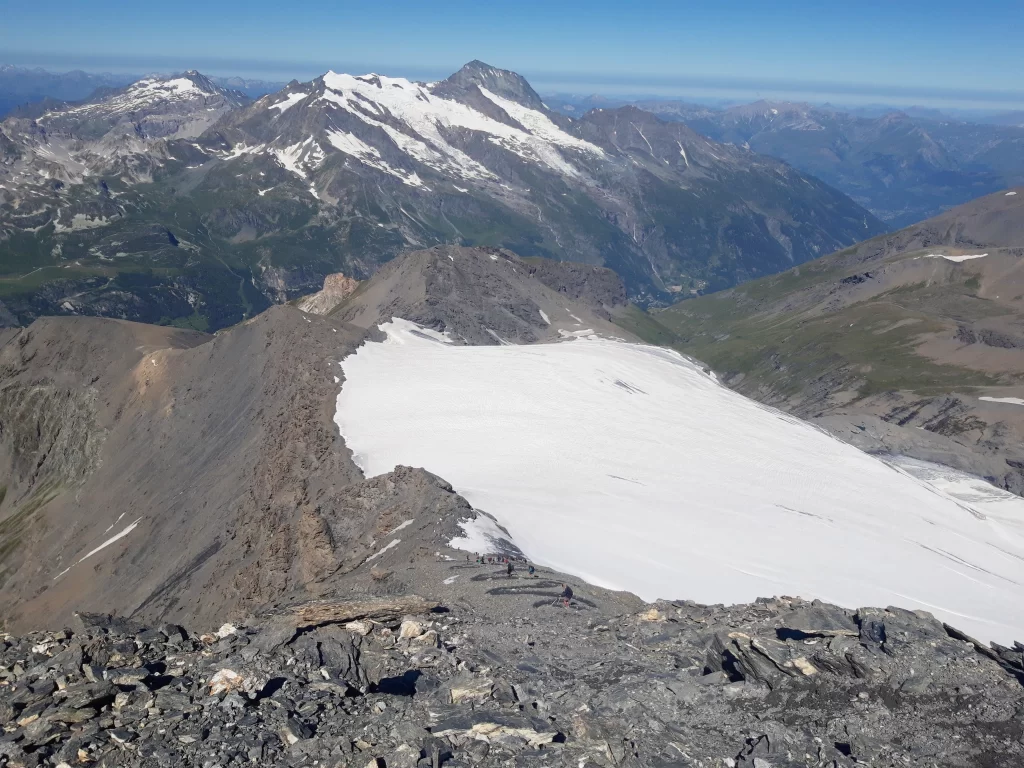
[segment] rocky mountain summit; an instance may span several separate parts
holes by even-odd
[[[503,249],[442,246],[413,252],[384,265],[373,278],[330,312],[331,319],[371,331],[384,319],[399,317],[446,334],[456,343],[480,345],[530,343],[597,331],[610,335],[635,337],[617,323],[629,310],[622,281],[614,272],[605,268],[540,259],[527,261]]]
[[[11,206],[4,206],[3,224],[18,230],[34,230],[51,223],[57,232],[100,226],[125,214],[106,181],[118,180],[123,184],[150,183],[169,157],[166,141],[176,139],[191,139],[201,134],[225,114],[250,102],[245,95],[219,87],[195,70],[171,79],[143,79],[125,88],[104,92],[97,98],[80,103],[38,106],[40,114],[11,117],[2,124],[4,198]],[[25,213],[30,207],[37,213]]]
[[[641,608],[618,595],[582,586],[568,609],[557,598],[561,576],[541,570],[532,578],[521,570],[510,578],[498,566],[452,560],[434,563],[439,591],[452,582],[465,584],[459,595],[443,602],[413,597],[357,597],[291,605],[201,634],[167,622],[148,628],[130,620],[93,614],[76,614],[72,629],[0,637],[0,764],[7,766],[312,765],[399,768],[477,766],[651,766],[852,768],[856,764],[1014,767],[1024,759],[1024,699],[1022,649],[988,649],[927,616],[893,608],[848,610],[783,597],[728,607],[676,602]]]
[[[325,276],[323,287],[319,292],[300,298],[296,304],[300,310],[314,314],[327,314],[357,289],[359,285],[358,281],[341,273],[336,273]]]
[[[722,287],[789,267],[884,231],[881,222],[841,193],[779,161],[709,140],[680,123],[666,122],[630,106],[570,119],[548,109],[522,76],[474,61],[442,82],[419,83],[400,78],[329,72],[307,83],[294,82],[253,102],[193,71],[171,79],[149,79],[81,103],[40,107],[40,112],[0,122],[0,315],[24,324],[45,314],[87,314],[216,330],[319,289],[326,275],[340,272],[362,281],[401,251],[443,244],[508,248],[525,257],[545,257],[612,268],[622,276],[633,301],[664,303],[680,293]]]

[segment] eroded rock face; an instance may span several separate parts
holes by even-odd
[[[323,286],[319,292],[299,299],[297,303],[298,308],[308,313],[323,315],[328,313],[356,290],[359,285],[359,281],[340,273],[326,275]]]
[[[0,638],[0,766],[169,766],[259,764],[281,766],[621,766],[793,766],[851,768],[855,765],[1018,766],[1024,758],[1022,648],[984,648],[924,613],[870,608],[847,611],[827,604],[784,598],[728,607],[672,602],[634,612],[616,613],[607,593],[595,589],[563,609],[544,600],[522,603],[550,591],[552,573],[510,580],[482,563],[449,563],[446,567],[483,586],[495,580],[516,609],[504,616],[490,604],[440,606],[411,596],[368,600],[337,599],[289,606],[222,632],[197,635],[170,623],[153,628],[101,614],[78,614],[73,629]],[[350,631],[351,616],[361,616],[358,632]]]

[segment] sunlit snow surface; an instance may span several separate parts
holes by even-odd
[[[1024,399],[1013,397],[1003,397],[981,396],[978,400],[989,402],[1019,405],[1024,405]]]
[[[492,172],[450,142],[448,135],[453,129],[473,131],[486,136],[487,140],[532,161],[540,163],[566,176],[579,177],[579,171],[570,160],[572,151],[600,157],[605,153],[600,147],[575,137],[560,128],[541,112],[527,108],[485,91],[485,97],[504,109],[521,127],[510,125],[460,102],[438,96],[422,85],[405,79],[374,75],[354,76],[331,71],[323,76],[325,91],[321,98],[335,105],[366,124],[382,129],[398,148],[416,160],[444,174],[470,180],[497,180]],[[350,153],[365,164],[374,165],[374,157],[363,151]],[[347,147],[334,144],[339,150],[348,153]]]
[[[922,608],[982,639],[1005,642],[1024,637],[1024,536],[1017,511],[1000,512],[953,497],[798,420],[729,391],[680,355],[660,348],[596,339],[527,346],[459,347],[404,321],[385,324],[386,342],[369,342],[342,362],[345,378],[335,418],[359,465],[369,477],[389,471],[397,464],[420,466],[445,478],[474,506],[493,514],[530,558],[604,586],[632,591],[643,597],[734,603],[771,595],[799,595],[853,607],[868,605]]]

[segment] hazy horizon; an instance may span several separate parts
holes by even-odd
[[[1019,80],[1024,60],[1015,32],[1024,25],[1024,5],[1006,0],[986,0],[981,9],[950,0],[910,0],[897,4],[866,0],[853,6],[797,0],[778,5],[739,0],[724,8],[650,0],[626,8],[609,0],[496,3],[484,7],[466,0],[451,0],[441,8],[405,0],[394,0],[374,7],[307,0],[297,12],[265,0],[179,1],[174,11],[120,0],[97,0],[93,3],[53,0],[43,16],[37,7],[9,4],[0,31],[0,60],[47,69],[129,73],[195,69],[215,75],[275,81],[308,80],[330,69],[355,73],[376,72],[429,80],[443,78],[473,58],[523,74],[540,91],[739,101],[769,98],[823,102],[1006,111],[1024,108],[1024,89]]]
[[[942,88],[909,88],[897,85],[875,86],[853,83],[793,82],[747,79],[653,75],[618,76],[598,73],[531,72],[504,66],[519,72],[542,94],[579,97],[598,96],[629,101],[649,99],[680,100],[710,105],[723,106],[761,100],[804,102],[855,108],[872,107],[902,109],[921,107],[951,111],[997,113],[1024,109],[1024,92],[969,90]],[[293,79],[307,82],[330,69],[357,74],[374,72],[418,80],[440,80],[458,69],[461,64],[449,68],[393,67],[356,62],[305,64],[282,63],[269,69],[254,69],[258,62],[222,60],[199,57],[199,61],[158,56],[136,59],[54,56],[0,51],[0,63],[27,68],[38,68],[57,74],[78,70],[93,74],[142,76],[155,73],[176,73],[192,69],[217,77],[237,77],[283,84]]]

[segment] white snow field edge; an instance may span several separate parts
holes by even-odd
[[[707,603],[749,602],[759,596],[798,595],[851,607],[892,605],[926,610],[978,638],[1006,643],[1024,638],[1024,517],[1009,504],[1001,515],[956,498],[797,419],[728,390],[680,354],[661,348],[593,338],[527,346],[457,347],[409,322],[396,319],[381,326],[387,340],[367,343],[341,362],[345,377],[334,417],[358,465],[368,477],[388,472],[398,464],[420,466],[448,480],[474,507],[492,514],[530,558],[601,586],[631,591],[646,599],[691,599]]]

